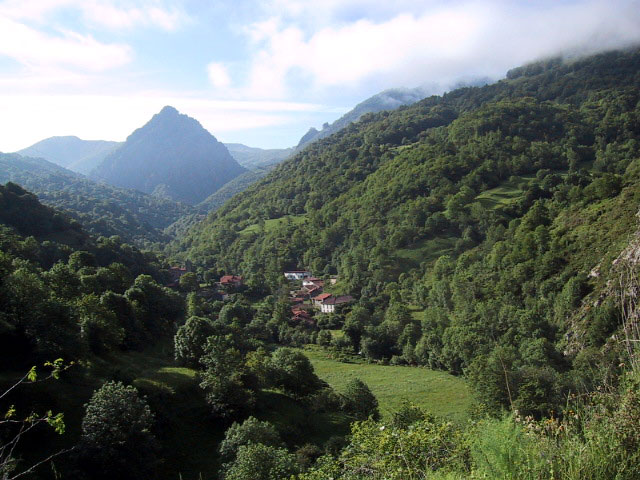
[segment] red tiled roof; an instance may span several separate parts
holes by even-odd
[[[348,295],[344,296],[340,296],[327,299],[323,301],[324,306],[325,305],[338,305],[352,302],[354,299],[352,296]]]
[[[231,275],[225,275],[221,277],[220,282],[221,283],[223,284],[228,283],[235,283],[243,281],[241,276]]]
[[[332,296],[332,294],[330,293],[323,293],[313,298],[313,300],[323,301],[328,298]]]

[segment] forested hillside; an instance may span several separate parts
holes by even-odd
[[[600,375],[615,368],[619,345],[606,343],[620,325],[615,299],[596,302],[585,315],[579,346],[565,352],[567,339],[575,339],[573,316],[577,307],[602,289],[613,259],[621,252],[635,227],[640,187],[637,176],[640,153],[640,53],[634,50],[569,61],[550,61],[512,70],[504,81],[484,87],[460,89],[389,113],[370,114],[331,137],[316,142],[224,206],[174,246],[205,272],[212,267],[264,278],[276,289],[283,270],[306,267],[317,275],[338,274],[345,289],[360,299],[359,313],[343,326],[353,349],[370,358],[437,367],[470,377],[483,403],[494,410],[511,405],[528,414],[545,415],[562,404],[567,393],[601,381]],[[410,304],[422,308],[419,319],[402,312]],[[599,264],[599,275],[588,275]]]
[[[83,225],[86,230],[96,235],[106,236],[119,235],[126,243],[134,243],[140,246],[148,246],[152,243],[164,243],[171,239],[170,234],[165,234],[162,230],[184,216],[194,213],[194,209],[187,205],[174,202],[168,199],[147,195],[140,192],[100,184],[44,160],[25,157],[15,154],[0,154],[0,182],[14,182],[35,193],[43,203],[64,211]]]

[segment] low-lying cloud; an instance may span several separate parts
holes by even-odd
[[[311,25],[308,17],[312,3],[302,0],[275,0],[270,3],[277,15],[253,25],[247,32],[257,47],[245,86],[249,95],[286,97],[291,87],[292,72],[295,79],[304,78],[315,91],[339,86],[357,88],[367,84],[382,88],[401,85],[437,84],[444,87],[451,85],[461,78],[480,77],[501,78],[509,68],[537,59],[564,54],[585,54],[640,43],[640,3],[636,0],[609,1],[595,0],[580,0],[569,2],[511,2],[501,1],[415,2],[411,8],[401,2],[398,11],[383,11],[371,2],[356,0],[318,5],[319,14]],[[366,12],[366,3],[371,4],[374,14],[363,14],[358,18],[350,18],[349,13]],[[384,14],[391,15],[386,19],[371,20]]]

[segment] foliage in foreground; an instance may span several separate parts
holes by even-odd
[[[596,392],[586,396],[571,398],[565,411],[558,417],[536,420],[532,417],[522,417],[517,412],[499,419],[489,418],[470,423],[463,429],[450,423],[438,420],[415,407],[406,406],[389,422],[376,422],[371,419],[353,424],[350,444],[336,457],[324,456],[307,472],[299,476],[298,480],[317,480],[331,478],[336,480],[453,478],[534,480],[541,479],[568,480],[633,480],[640,475],[640,380],[637,374],[631,373],[620,391]]]

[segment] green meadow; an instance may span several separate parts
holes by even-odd
[[[263,228],[265,233],[272,231],[284,224],[290,222],[294,225],[298,225],[303,224],[306,219],[306,215],[289,215],[274,219],[269,219],[264,221]],[[239,232],[241,235],[246,234],[252,233],[256,233],[256,234],[260,232],[260,225],[256,223],[248,226]]]
[[[358,378],[367,384],[377,398],[382,416],[386,419],[406,401],[416,404],[435,415],[448,418],[457,422],[467,420],[472,401],[471,391],[464,379],[442,372],[416,367],[382,365],[358,362],[347,363],[331,358],[331,351],[314,346],[308,346],[303,350],[313,364],[316,374],[339,392],[344,391],[347,383],[354,378]]]

